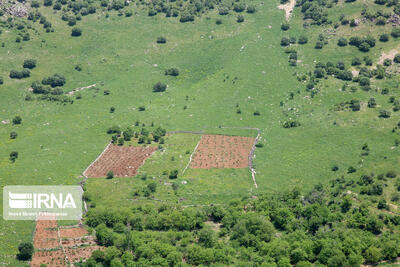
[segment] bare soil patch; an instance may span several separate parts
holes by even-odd
[[[32,258],[31,265],[33,267],[38,267],[42,264],[46,264],[48,267],[53,266],[66,266],[64,253],[60,248],[59,250],[43,251],[39,251],[35,252]]]
[[[76,227],[72,228],[60,228],[60,237],[63,238],[76,238],[80,237],[85,236],[88,234],[87,230],[81,227]]]
[[[295,6],[296,2],[296,0],[290,0],[288,3],[279,5],[278,8],[285,11],[285,16],[286,20],[289,20]]]
[[[389,59],[393,60],[393,59],[398,52],[398,50],[394,49],[392,50],[391,50],[387,53],[383,52],[380,57],[378,61],[378,64],[383,64],[383,63],[385,59]]]
[[[96,161],[92,163],[89,167],[84,173],[85,176],[90,178],[97,177],[105,177],[109,171],[113,171],[115,177],[131,177],[136,175],[139,167],[143,165],[146,159],[151,156],[152,153],[158,149],[155,147],[128,147],[113,145],[109,145],[107,148]]]
[[[191,168],[201,168],[205,169],[216,168],[247,168],[249,165],[249,156],[255,139],[251,137],[230,136],[218,135],[203,135],[191,161]]]
[[[83,260],[85,260],[91,256],[92,252],[96,250],[100,250],[104,249],[104,247],[98,246],[84,246],[86,247],[74,248],[65,248],[65,253],[67,258],[69,262],[73,263],[74,262],[78,262],[82,259]]]

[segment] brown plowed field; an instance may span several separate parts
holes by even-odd
[[[60,228],[60,237],[63,238],[76,238],[80,237],[85,236],[88,234],[87,230],[81,227],[76,227],[72,228]]]
[[[46,264],[49,267],[53,266],[56,267],[66,266],[65,261],[65,257],[64,253],[60,248],[59,250],[45,251],[39,251],[35,252],[32,258],[31,262],[31,266],[34,267],[38,267],[42,264]]]
[[[214,135],[203,135],[191,161],[191,168],[201,168],[205,169],[218,168],[244,168],[248,167],[249,161],[249,155],[254,142],[256,138],[249,137]]]
[[[41,219],[37,221],[35,232],[34,241],[34,247],[40,249],[44,249],[55,248],[59,247],[58,237],[57,226],[57,221],[55,220],[43,220]]]
[[[105,177],[109,171],[113,171],[115,177],[131,177],[136,175],[138,169],[144,162],[157,148],[155,147],[127,147],[114,145],[110,145],[104,153],[85,171],[84,175],[90,178],[97,177]]]
[[[88,234],[87,230],[78,225],[70,227],[58,227],[57,221],[54,216],[52,220],[50,220],[41,218],[36,221],[36,229],[34,239],[34,246],[37,251],[34,254],[30,263],[31,266],[38,267],[42,264],[45,264],[49,267],[67,266],[67,262],[72,263],[89,258],[94,250],[100,249],[104,249],[104,247],[98,246],[95,241],[95,237]]]
[[[82,259],[84,260],[88,259],[91,255],[93,251],[97,250],[101,250],[105,248],[104,247],[96,246],[84,246],[86,247],[72,248],[65,248],[66,258],[67,256],[68,261],[72,263],[74,262],[78,262]]]

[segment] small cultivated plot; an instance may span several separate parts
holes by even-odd
[[[110,172],[114,172],[112,176],[119,177],[131,177],[136,175],[138,169],[153,152],[158,149],[155,147],[137,147],[129,146],[129,147],[110,144],[101,155],[101,156],[94,161],[88,168],[84,173],[84,175],[90,178],[99,177],[107,177]]]
[[[197,148],[190,166],[192,168],[212,169],[213,168],[246,168],[249,164],[249,156],[254,143],[255,139],[251,137],[230,136],[218,135],[203,135]]]
[[[76,262],[89,258],[94,250],[102,249],[104,248],[97,245],[95,237],[89,234],[87,230],[80,225],[64,226],[59,226],[55,217],[49,218],[41,218],[36,221],[36,229],[34,239],[34,247],[36,251],[32,257],[31,266],[41,266],[44,264],[49,267],[52,266],[56,267],[63,266],[67,266]]]

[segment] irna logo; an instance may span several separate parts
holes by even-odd
[[[64,194],[62,193],[57,194],[51,193],[15,193],[9,192],[9,207],[15,209],[24,209],[28,208],[39,209],[46,208],[50,209],[57,208],[61,209],[70,208],[76,208],[76,205],[71,193]]]

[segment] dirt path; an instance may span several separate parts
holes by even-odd
[[[398,52],[398,50],[394,49],[392,50],[391,50],[386,54],[384,51],[381,55],[377,63],[378,64],[383,64],[383,63],[385,59],[389,59],[393,60],[393,59]]]
[[[288,3],[279,5],[278,8],[285,11],[285,16],[286,20],[289,20],[296,3],[296,0],[290,0]]]
[[[85,89],[88,89],[93,87],[97,85],[95,84],[93,84],[85,87],[77,88],[67,93],[67,95],[70,95],[71,96],[75,94],[75,93]]]

